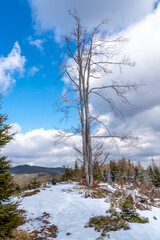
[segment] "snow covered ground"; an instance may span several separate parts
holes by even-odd
[[[40,219],[44,212],[49,214],[48,221],[52,224],[56,225],[58,228],[57,240],[94,240],[99,237],[100,237],[100,233],[96,232],[93,228],[86,228],[84,227],[91,217],[99,215],[106,215],[105,212],[109,207],[109,203],[106,203],[104,199],[83,198],[84,192],[75,188],[76,184],[74,184],[59,184],[55,186],[50,186],[50,188],[43,189],[35,195],[28,197],[22,198],[21,207],[26,211],[26,215],[28,220],[20,229],[27,230],[31,232],[36,229],[40,229],[43,223]],[[152,208],[152,211],[138,211],[141,215],[149,218],[149,223],[144,224],[140,224],[134,223],[130,224],[131,230],[126,231],[122,230],[115,232],[110,232],[110,240],[160,240],[160,208]],[[103,238],[108,240],[108,237]],[[46,239],[52,239],[51,237]],[[156,221],[154,217],[156,217]]]

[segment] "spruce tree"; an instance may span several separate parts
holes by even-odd
[[[14,187],[11,174],[8,171],[10,167],[10,161],[6,159],[8,158],[6,156],[2,156],[1,152],[5,145],[12,140],[13,136],[14,135],[10,133],[11,125],[6,124],[6,122],[8,118],[9,117],[5,114],[0,113],[0,239],[4,239],[6,236],[10,236],[12,231],[12,229],[16,227],[20,219],[17,209],[17,203],[13,203],[11,200],[11,196],[14,190]],[[2,105],[1,96],[0,99],[0,111],[2,107]]]
[[[150,183],[153,183],[154,181],[154,176],[153,169],[151,165],[150,164],[147,170],[149,171],[147,171],[148,173],[148,179]]]
[[[154,177],[153,183],[155,187],[160,187],[160,172],[158,166],[155,164],[153,169]]]
[[[75,177],[77,177],[79,173],[79,167],[76,159],[74,167],[75,174]]]
[[[113,160],[111,160],[110,163],[110,172],[112,181],[115,181],[118,173],[118,170],[116,162]]]
[[[93,176],[95,181],[98,181],[96,180],[101,181],[103,180],[103,177],[99,162],[97,160],[93,165]]]

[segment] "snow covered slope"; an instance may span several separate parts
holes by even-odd
[[[23,198],[21,204],[21,208],[25,209],[28,222],[19,228],[31,232],[37,229],[39,230],[44,224],[40,217],[44,215],[44,213],[48,213],[48,221],[52,224],[56,225],[58,228],[57,240],[94,240],[100,236],[100,233],[96,232],[93,228],[86,228],[84,227],[91,217],[99,215],[105,215],[106,210],[109,208],[109,203],[105,203],[105,199],[97,199],[87,198],[87,199],[83,197],[84,193],[82,190],[75,189],[76,184],[59,184],[55,186],[50,186],[50,188],[42,189],[38,194],[28,197]],[[134,223],[130,224],[131,230],[126,231],[122,230],[115,232],[110,232],[110,240],[160,240],[160,208],[153,208],[152,211],[139,211],[141,215],[149,218],[149,223],[145,224],[140,224]],[[157,219],[155,221],[154,215]],[[104,239],[108,239],[106,236]],[[51,237],[46,239],[52,239]]]

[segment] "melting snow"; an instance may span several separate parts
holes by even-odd
[[[81,240],[94,240],[100,236],[100,233],[96,232],[93,228],[86,228],[84,227],[91,217],[99,215],[105,215],[106,210],[109,208],[109,203],[105,203],[105,199],[101,199],[83,198],[83,193],[79,193],[80,190],[74,188],[77,184],[59,184],[43,190],[43,189],[37,194],[32,196],[23,198],[20,207],[26,211],[28,222],[19,228],[21,229],[31,231],[41,228],[40,223],[36,218],[40,217],[45,212],[50,214],[49,222],[57,226],[59,231],[56,240]],[[134,223],[130,224],[131,230],[126,231],[122,230],[115,232],[110,232],[110,240],[160,240],[160,208],[152,208],[152,211],[139,211],[141,215],[149,218],[149,223],[145,224],[140,224]],[[66,233],[72,233],[67,236]],[[157,220],[152,217],[156,216]],[[103,239],[108,239],[107,237]]]

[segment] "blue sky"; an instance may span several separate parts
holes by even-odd
[[[63,34],[69,34],[73,28],[73,20],[68,14],[68,10],[76,8],[84,25],[90,30],[95,26],[103,19],[107,17],[111,19],[106,30],[113,35],[122,34],[129,39],[121,53],[128,56],[136,62],[136,66],[131,70],[125,69],[121,75],[115,75],[118,73],[113,73],[112,78],[121,76],[121,79],[135,81],[143,80],[145,84],[144,88],[139,90],[139,94],[131,93],[128,96],[132,103],[132,106],[124,106],[117,102],[117,107],[123,111],[125,121],[121,121],[108,112],[104,104],[96,99],[92,99],[91,108],[94,114],[99,114],[105,119],[111,128],[123,134],[125,130],[133,129],[136,135],[140,137],[142,150],[129,150],[125,149],[121,146],[119,151],[113,154],[114,158],[119,159],[122,155],[134,161],[140,160],[146,163],[153,157],[158,163],[160,160],[159,144],[160,138],[160,127],[159,123],[160,113],[160,82],[159,78],[160,74],[159,64],[160,60],[160,32],[159,28],[160,22],[160,5],[158,0],[136,0],[132,1],[124,0],[119,1],[115,0],[37,0],[6,0],[0,2],[0,29],[1,33],[0,42],[0,89],[4,96],[3,112],[7,113],[9,117],[8,123],[14,124],[14,129],[17,133],[13,141],[2,151],[13,160],[13,165],[23,164],[25,163],[46,166],[53,166],[72,165],[75,159],[75,155],[72,149],[73,142],[80,145],[80,138],[76,137],[69,141],[66,145],[53,147],[53,139],[57,132],[56,128],[62,129],[76,121],[76,115],[68,122],[60,122],[61,114],[55,111],[53,107],[54,102],[62,93],[65,83],[57,78],[60,76],[58,70],[60,63],[59,59],[63,59],[59,45],[63,44]],[[111,145],[108,141],[106,147]]]
[[[25,71],[23,76],[17,76],[16,83],[4,93],[4,106],[3,110],[9,115],[9,123],[19,122],[17,123],[21,125],[23,133],[38,128],[42,128],[48,129],[52,128],[56,125],[58,125],[59,117],[54,111],[53,104],[56,98],[60,95],[63,83],[57,80],[58,74],[58,67],[60,51],[58,47],[58,44],[53,41],[53,33],[37,35],[33,27],[33,21],[31,15],[31,9],[27,1],[15,0],[16,1],[8,0],[1,2],[0,15],[0,22],[1,36],[0,41],[1,51],[1,55],[7,56],[12,49],[15,42],[18,41],[21,49],[21,55],[25,57],[26,61],[25,66]],[[30,39],[33,41],[37,39],[42,39],[44,49],[38,49],[36,46],[29,43]],[[34,67],[38,70],[35,74],[30,72]]]
[[[15,42],[18,41],[21,49],[21,55],[25,57],[26,61],[25,66],[25,71],[22,77],[17,77],[16,82],[12,88],[8,89],[4,95],[4,110],[9,116],[9,123],[19,122],[23,132],[25,133],[36,128],[41,128],[50,129],[54,127],[62,127],[63,123],[59,124],[60,115],[54,111],[53,106],[54,101],[60,96],[63,87],[63,83],[57,79],[59,75],[58,70],[59,64],[59,60],[61,53],[58,44],[55,40],[53,31],[44,32],[34,30],[35,22],[32,16],[32,10],[27,0],[6,0],[1,3],[0,14],[0,22],[1,36],[0,41],[1,51],[0,55],[6,56],[11,50]],[[30,41],[34,41],[38,39],[43,42],[41,50],[34,45],[30,45]],[[38,71],[34,74],[30,74],[32,68],[35,67]],[[157,8],[159,0],[153,6]]]

